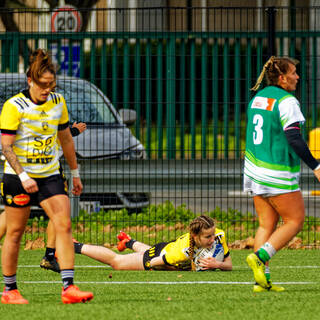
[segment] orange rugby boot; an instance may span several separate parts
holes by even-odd
[[[77,286],[73,285],[70,285],[66,290],[62,289],[62,302],[65,304],[70,304],[83,302],[84,303],[93,299],[93,294],[92,292],[80,291],[80,290]]]
[[[21,296],[20,292],[16,289],[15,290],[5,291],[4,289],[1,299],[1,303],[4,304],[28,304],[29,302]]]

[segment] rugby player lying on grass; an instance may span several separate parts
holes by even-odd
[[[133,240],[130,236],[123,232],[118,235],[119,242],[118,245],[118,250],[123,251],[126,247],[136,251],[130,254],[118,254],[107,248],[100,246],[91,245],[75,242],[74,245],[76,253],[84,255],[111,266],[114,270],[148,270],[152,269],[163,270],[186,270],[195,269],[195,265],[191,262],[200,248],[211,248],[216,242],[223,246],[223,261],[219,261],[212,257],[198,259],[198,269],[205,270],[215,269],[228,270],[232,270],[232,262],[228,248],[225,239],[225,235],[223,231],[216,228],[215,221],[211,218],[205,215],[201,215],[194,219],[189,226],[189,232],[170,242],[157,243],[152,247],[143,243]]]

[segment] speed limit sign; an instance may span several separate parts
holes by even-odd
[[[52,32],[75,32],[80,31],[82,23],[82,20],[80,12],[74,7],[69,5],[65,5],[67,6],[63,6],[59,7],[53,11],[51,19],[51,28]]]

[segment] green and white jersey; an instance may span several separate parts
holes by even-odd
[[[299,103],[297,99],[286,91],[278,87],[273,86],[269,86],[258,92],[250,102],[248,108],[248,116],[246,140],[246,147],[244,167],[244,191],[248,191],[258,195],[261,194],[280,194],[299,190],[298,182],[300,173],[300,159],[288,143],[284,131],[291,124],[297,122],[304,123],[305,119],[300,109]]]

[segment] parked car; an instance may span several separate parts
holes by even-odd
[[[56,92],[61,93],[65,98],[69,111],[70,125],[74,122],[85,122],[88,129],[78,136],[74,138],[77,156],[81,167],[80,168],[84,189],[79,201],[99,203],[100,206],[106,208],[127,208],[132,211],[138,210],[149,205],[150,199],[150,194],[145,192],[121,192],[108,190],[108,192],[104,192],[105,186],[98,184],[107,183],[100,179],[95,179],[96,173],[102,171],[102,166],[106,164],[105,159],[136,160],[143,160],[146,156],[145,150],[142,144],[131,132],[127,125],[134,123],[136,119],[136,113],[132,110],[123,110],[117,111],[110,101],[97,86],[84,79],[62,76],[58,76],[57,81]],[[25,74],[11,73],[0,73],[0,108],[2,108],[4,102],[9,98],[27,87],[27,80]],[[67,174],[68,172],[67,166],[63,165]]]

